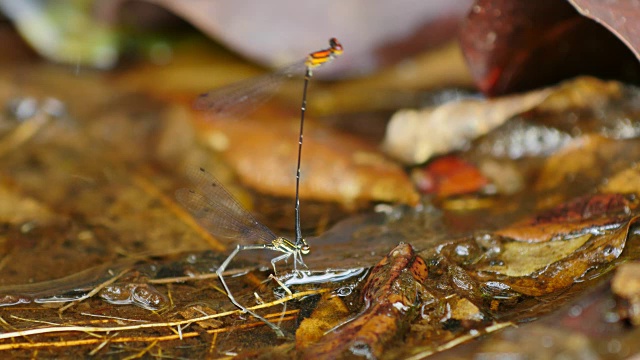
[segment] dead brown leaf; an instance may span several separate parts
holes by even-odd
[[[321,339],[325,333],[346,320],[349,313],[341,298],[331,294],[327,293],[322,296],[318,305],[314,310],[310,317],[304,319],[296,331],[296,350],[301,351],[312,345]]]
[[[572,285],[588,271],[596,266],[609,263],[618,258],[624,249],[631,225],[637,222],[638,217],[634,217],[624,225],[615,230],[602,235],[595,236],[569,256],[559,261],[549,264],[538,271],[528,276],[506,278],[501,281],[512,289],[526,295],[539,296],[552,293]],[[528,261],[528,257],[521,257],[522,261]]]
[[[311,120],[305,126],[305,140],[303,152],[302,177],[300,184],[301,198],[339,203],[346,207],[352,207],[361,202],[375,201],[417,203],[418,196],[408,177],[400,167],[380,154],[374,146],[360,139],[323,126]],[[297,141],[299,120],[293,119],[281,120],[275,117],[268,119],[246,118],[241,121],[218,121],[207,117],[208,124],[202,134],[207,144],[220,151],[237,172],[242,182],[259,191],[270,195],[293,197],[295,189],[295,168],[298,145]],[[281,141],[289,138],[293,141]]]
[[[588,229],[614,225],[626,220],[629,216],[631,210],[637,206],[637,200],[631,196],[620,194],[597,194],[580,197],[559,205],[530,218],[525,219],[505,228],[495,231],[495,234],[517,240],[528,242],[541,242],[548,241],[556,237],[561,237],[577,233],[584,232]]]
[[[579,109],[588,109],[595,110],[620,97],[623,89],[621,83],[604,81],[589,77],[579,77],[554,86],[525,93],[489,99],[475,100],[464,100],[418,110],[400,110],[393,115],[387,127],[383,147],[388,154],[407,164],[413,165],[425,162],[436,155],[463,149],[473,140],[492,131],[516,115],[532,110],[557,113]]]
[[[188,307],[178,311],[179,314],[185,319],[199,318],[200,317],[214,314],[218,313],[216,311],[205,305],[193,305],[195,306]],[[222,321],[215,319],[206,319],[208,320],[198,321],[197,324],[204,329],[215,329],[219,328],[223,325]]]
[[[632,142],[626,142],[622,140],[606,138],[600,135],[589,134],[574,139],[562,149],[547,159],[540,170],[534,185],[536,191],[545,191],[562,189],[569,179],[578,179],[583,183],[591,183],[598,186],[602,179],[629,167],[630,159],[640,154],[640,149]]]
[[[363,289],[365,308],[358,316],[324,337],[308,349],[310,350],[302,356],[312,356],[318,359],[326,359],[363,354],[368,354],[375,357],[381,356],[388,342],[399,335],[399,331],[415,316],[413,309],[421,295],[422,284],[427,278],[427,267],[423,259],[416,255],[411,245],[402,243],[395,248],[373,268]]]
[[[607,193],[628,193],[640,195],[640,166],[638,163],[634,163],[630,167],[615,174],[604,183],[601,187],[601,191]]]
[[[504,246],[501,254],[499,258],[501,265],[489,265],[480,269],[482,271],[489,271],[512,277],[528,276],[547,267],[548,265],[559,261],[572,254],[588,241],[593,236],[590,234],[585,234],[571,239],[552,241],[541,243],[508,242]]]
[[[611,290],[618,298],[618,310],[623,319],[628,319],[635,327],[640,325],[640,262],[623,263],[616,271],[616,273],[611,283]]]
[[[418,164],[426,161],[435,155],[461,149],[467,145],[469,141],[487,133],[499,126],[516,114],[532,109],[552,93],[552,89],[544,89],[520,95],[514,95],[492,100],[465,100],[458,102],[444,104],[437,107],[420,110],[400,110],[393,115],[387,127],[383,147],[387,153],[407,164]]]

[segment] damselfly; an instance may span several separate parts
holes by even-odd
[[[251,78],[212,90],[199,96],[194,102],[193,107],[198,110],[206,111],[219,117],[230,117],[250,111],[268,99],[284,81],[291,77],[304,75],[309,79],[312,75],[312,70],[342,54],[343,50],[342,46],[336,38],[329,39],[330,48],[311,53],[306,58],[262,76]]]
[[[310,248],[302,236],[300,225],[300,208],[299,193],[300,171],[307,88],[313,69],[330,61],[343,52],[342,45],[333,37],[330,41],[330,48],[310,53],[302,63],[304,71],[304,83],[302,99],[296,179],[295,206],[295,241],[277,236],[240,205],[226,189],[210,174],[203,169],[192,172],[189,176],[195,185],[195,189],[181,189],[176,192],[177,200],[187,208],[203,227],[216,237],[241,242],[219,267],[216,272],[229,298],[234,305],[262,321],[274,330],[278,336],[285,336],[280,328],[236,301],[222,275],[235,256],[241,251],[246,250],[264,249],[284,253],[270,260],[276,274],[276,263],[294,256],[294,270],[299,265],[306,267],[301,256],[309,253]],[[299,64],[295,64],[273,74],[250,81],[245,81],[212,91],[199,97],[194,106],[199,109],[210,110],[219,113],[229,113],[242,106],[249,106],[256,103],[251,98],[271,88],[276,81],[294,71]]]

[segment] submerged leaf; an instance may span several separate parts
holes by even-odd
[[[194,305],[177,312],[185,319],[189,319],[201,317],[204,315],[211,315],[217,313],[216,311],[207,306],[203,305]],[[209,319],[207,320],[198,321],[197,324],[204,329],[214,329],[219,328],[223,325],[222,321],[215,319]]]
[[[451,319],[462,321],[482,321],[484,318],[484,316],[478,307],[469,300],[465,298],[459,298],[455,296],[450,299],[448,303],[451,307],[450,318]]]
[[[555,237],[585,232],[608,226],[616,226],[628,218],[631,210],[637,206],[636,198],[620,194],[596,194],[594,195],[580,197],[559,205],[530,218],[523,220],[505,228],[495,231],[496,234],[502,236],[521,241],[532,242],[541,242],[548,241]]]
[[[526,295],[539,296],[552,293],[565,288],[575,283],[591,269],[609,263],[618,258],[624,249],[631,225],[637,221],[638,217],[634,217],[623,226],[603,234],[593,236],[583,245],[579,247],[570,255],[558,261],[550,263],[546,266],[526,276],[517,276],[500,279],[501,282],[507,285],[512,289]],[[575,247],[584,239],[579,238],[574,242],[564,243]],[[521,256],[521,262],[526,262],[530,260],[528,256]],[[551,255],[548,260],[552,261],[555,256]],[[527,244],[531,246],[540,246],[532,244]],[[558,256],[563,254],[557,252]],[[554,240],[557,242],[562,240]]]
[[[340,297],[327,293],[322,296],[318,305],[314,310],[311,316],[303,320],[296,332],[296,347],[298,351],[305,349],[322,338],[325,333],[345,320],[349,313],[349,311],[340,298]]]
[[[526,276],[543,269],[550,264],[557,262],[571,254],[585,244],[592,236],[590,233],[566,240],[559,240],[542,243],[536,243],[510,242],[505,244],[502,253],[499,258],[500,265],[491,264],[478,270],[482,271],[489,271],[512,277]]]

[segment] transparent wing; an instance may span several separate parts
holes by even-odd
[[[209,112],[221,117],[240,117],[251,111],[271,98],[283,81],[294,76],[303,76],[305,71],[305,60],[303,60],[280,69],[274,72],[261,76],[241,81],[212,90],[199,96],[194,102],[193,107],[198,110]]]
[[[188,174],[194,185],[195,189],[180,189],[176,191],[176,198],[208,232],[217,237],[240,242],[246,244],[256,243],[260,241],[269,243],[276,238],[276,235],[239,204],[231,194],[224,188],[222,184],[209,173],[203,169],[195,169]]]

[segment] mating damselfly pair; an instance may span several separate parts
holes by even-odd
[[[201,95],[194,104],[195,109],[211,111],[221,115],[233,113],[238,109],[260,103],[264,93],[270,92],[286,78],[299,74],[304,76],[298,145],[298,154],[296,176],[295,205],[295,241],[276,235],[239,204],[237,200],[226,190],[218,180],[202,168],[192,171],[189,176],[194,185],[194,189],[180,189],[175,193],[178,200],[206,230],[216,237],[240,242],[227,258],[218,268],[216,272],[231,302],[240,309],[265,323],[280,336],[285,336],[279,327],[242,305],[235,299],[222,275],[233,259],[240,251],[262,249],[275,251],[283,253],[272,259],[271,263],[275,274],[277,262],[293,257],[293,264],[296,271],[298,265],[306,267],[301,256],[309,253],[310,248],[302,236],[300,224],[300,208],[299,191],[301,159],[307,88],[314,69],[332,60],[343,52],[342,45],[333,37],[329,42],[329,48],[311,53],[303,60],[259,78],[232,84]]]

